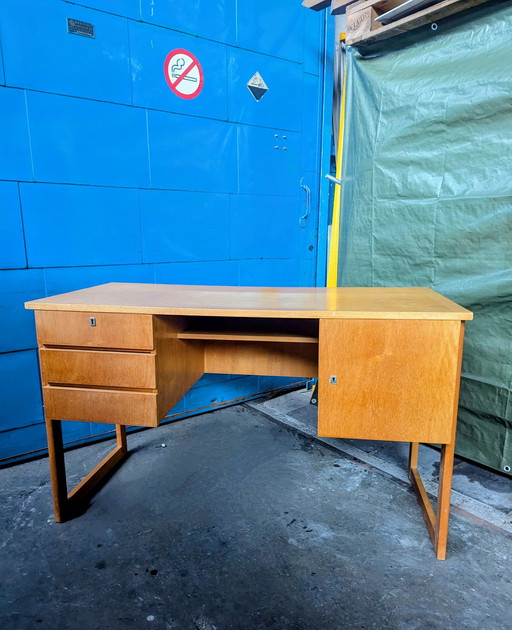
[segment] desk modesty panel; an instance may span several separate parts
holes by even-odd
[[[53,459],[54,500],[57,520],[64,520],[61,509],[75,496],[64,494],[62,442],[59,422],[64,420],[119,424],[116,462],[126,453],[125,425],[155,427],[204,373],[318,377],[318,434],[323,436],[412,442],[413,450],[420,441],[449,445],[453,452],[464,325],[473,313],[427,288],[277,288],[189,286],[112,283],[30,302],[25,307],[35,310],[50,454]]]

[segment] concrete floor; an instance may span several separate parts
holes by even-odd
[[[408,485],[407,464],[409,445],[404,443],[363,440],[317,438],[317,408],[310,404],[312,392],[302,388],[284,395],[256,400],[248,403],[250,407],[274,421],[284,425],[333,449],[341,455],[351,457]],[[452,510],[464,515],[468,518],[478,519],[512,534],[512,478],[508,475],[499,473],[456,457],[454,465],[451,500]],[[419,469],[428,492],[434,497],[437,497],[440,455],[438,450],[425,445],[420,445]]]
[[[512,630],[512,537],[502,528],[456,514],[452,516],[447,561],[436,561],[413,493],[405,482],[264,417],[260,410],[241,405],[129,436],[131,455],[92,501],[89,510],[79,518],[61,525],[53,523],[47,461],[39,460],[0,471],[2,510],[0,624],[1,630],[43,628],[55,630],[127,629],[228,630],[446,629]],[[67,453],[68,477],[72,484],[105,455],[112,445],[104,442]]]

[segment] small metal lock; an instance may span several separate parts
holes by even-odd
[[[94,317],[89,317],[89,325],[93,327],[96,326],[96,318]]]
[[[330,376],[330,380],[329,381],[331,385],[337,385],[337,376]]]

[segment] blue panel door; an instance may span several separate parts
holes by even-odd
[[[5,376],[0,382],[0,461],[16,461],[46,450],[33,313],[22,308],[25,301],[109,282],[147,282],[202,285],[313,286],[325,279],[316,275],[320,197],[323,136],[327,159],[331,148],[320,125],[331,117],[324,104],[325,14],[306,10],[298,0],[196,0],[192,3],[175,0],[45,0],[43,12],[37,0],[1,0],[0,11],[0,218],[0,370]],[[293,384],[297,378],[208,374],[168,413],[168,419],[182,417]],[[172,51],[192,55],[200,66],[201,88],[193,98],[185,98],[171,81],[173,65],[166,61]],[[112,426],[64,422],[65,443],[82,443],[111,434]],[[81,21],[94,30],[94,37],[69,32],[67,18]],[[180,81],[195,81],[185,71]],[[260,92],[249,88],[262,80]]]

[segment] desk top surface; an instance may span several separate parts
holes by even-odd
[[[110,283],[25,303],[26,308],[37,310],[84,311],[125,313],[139,313],[159,315],[184,315],[291,318],[410,319],[468,320],[474,318],[471,312],[428,288],[387,287],[369,288],[318,288],[295,287],[271,288],[119,283]]]

